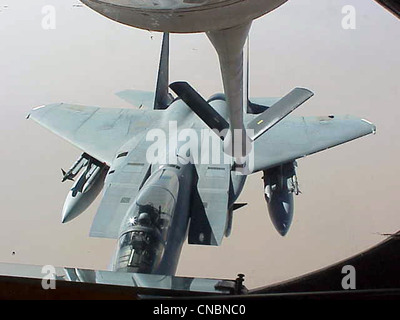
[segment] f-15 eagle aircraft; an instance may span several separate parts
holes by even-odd
[[[90,230],[90,236],[119,239],[112,269],[118,271],[174,275],[177,267],[182,246],[187,237],[190,244],[203,245],[220,245],[224,237],[231,233],[233,210],[241,205],[235,203],[244,186],[247,175],[263,171],[264,191],[270,217],[277,231],[283,236],[288,232],[293,216],[293,194],[299,193],[294,163],[297,159],[375,132],[375,126],[366,120],[351,116],[333,116],[313,117],[287,116],[289,112],[299,106],[313,95],[311,91],[297,87],[281,99],[262,99],[266,104],[256,104],[250,101],[251,111],[244,112],[244,121],[246,128],[251,128],[258,137],[255,141],[251,153],[251,165],[245,170],[236,164],[232,157],[227,157],[223,145],[223,131],[229,129],[229,108],[223,94],[216,94],[206,101],[187,82],[176,82],[169,85],[176,97],[167,90],[169,81],[168,75],[169,35],[164,33],[156,90],[154,94],[130,90],[117,94],[137,107],[145,105],[149,108],[123,109],[75,105],[60,103],[45,105],[32,110],[28,117],[65,139],[84,152],[68,171],[63,171],[63,180],[76,180],[65,202],[62,215],[62,222],[70,221],[86,210],[103,188],[101,201]],[[258,123],[262,123],[267,130],[257,131]]]

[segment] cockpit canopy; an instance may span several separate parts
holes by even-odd
[[[163,229],[166,229],[170,223],[175,208],[176,200],[169,190],[159,186],[150,186],[143,189],[131,209],[123,226],[122,234],[131,230],[141,228],[149,228],[156,232],[161,234],[163,239],[166,235]]]

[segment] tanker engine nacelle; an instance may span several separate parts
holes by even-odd
[[[269,214],[275,228],[282,236],[286,235],[290,227],[293,217],[294,206],[293,193],[297,195],[300,193],[296,174],[295,170],[296,162],[291,162],[263,171],[264,175],[263,177],[264,183],[264,195],[267,203]]]
[[[62,183],[63,181],[70,180],[74,181],[74,178],[82,171],[79,177],[74,184],[69,193],[65,201],[62,213],[62,224],[75,218],[87,209],[101,191],[104,185],[104,181],[109,167],[85,153],[83,153],[67,172],[62,169],[63,175]]]

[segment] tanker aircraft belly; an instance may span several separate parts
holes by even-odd
[[[231,126],[225,119],[229,118],[229,106],[223,94],[217,94],[206,101],[187,82],[176,82],[168,85],[168,34],[164,34],[156,91],[152,93],[130,90],[121,92],[120,96],[138,107],[145,105],[151,108],[129,109],[105,108],[58,103],[46,105],[33,109],[28,117],[81,149],[83,153],[68,171],[64,170],[62,181],[71,180],[75,181],[65,203],[61,219],[64,223],[76,218],[87,209],[102,189],[102,198],[90,231],[90,236],[119,239],[112,266],[114,271],[175,275],[182,246],[186,238],[191,245],[220,245],[224,237],[231,234],[233,211],[243,205],[235,203],[243,189],[247,175],[263,171],[264,192],[270,217],[277,231],[284,236],[289,230],[293,216],[293,194],[299,194],[296,172],[296,159],[312,154],[375,132],[375,126],[367,120],[351,116],[302,117],[287,115],[314,95],[309,89],[296,88],[279,100],[267,98],[258,101],[270,101],[272,105],[262,105],[249,102],[254,111],[244,113],[244,125],[256,135],[247,162],[243,165],[238,164],[235,157],[227,154],[225,144],[226,132]],[[174,98],[168,88],[178,94]]]

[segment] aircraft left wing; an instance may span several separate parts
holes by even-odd
[[[148,118],[150,114],[144,110],[105,108],[58,103],[43,106],[33,109],[27,117],[32,119],[44,127],[63,138],[100,161],[110,165],[116,153],[121,146],[136,134],[142,132],[150,122]]]
[[[344,143],[375,132],[377,128],[367,120],[348,115],[346,116],[301,117],[287,117],[264,134],[259,137],[254,143],[254,164],[252,172],[263,170],[298,159],[303,157]]]

